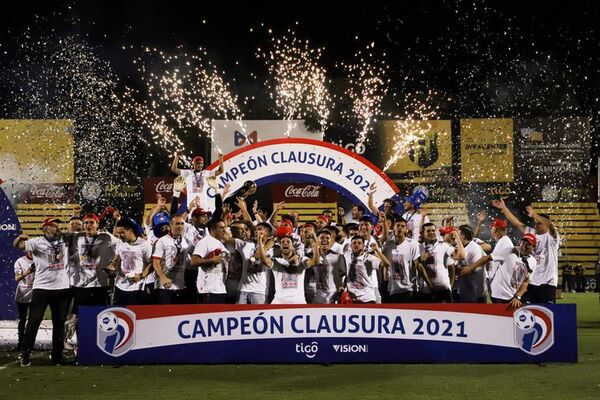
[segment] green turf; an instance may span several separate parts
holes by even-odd
[[[29,369],[13,364],[0,371],[0,399],[80,399],[188,399],[310,399],[425,399],[438,398],[461,399],[545,399],[600,399],[600,306],[597,294],[567,294],[561,302],[578,304],[579,363],[573,364],[513,365],[439,364],[399,365],[382,364],[344,365],[225,365],[209,366],[181,365],[102,367],[50,366],[47,353],[38,354]],[[4,364],[15,357],[15,353],[5,354],[0,357]]]

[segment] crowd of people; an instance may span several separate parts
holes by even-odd
[[[454,226],[452,217],[445,217],[441,226],[437,226],[428,219],[426,208],[407,200],[400,216],[392,199],[387,199],[379,210],[372,201],[376,187],[372,184],[368,209],[355,204],[348,214],[341,208],[335,221],[331,210],[325,210],[311,222],[300,223],[297,212],[289,211],[283,215],[284,203],[279,203],[272,211],[255,203],[250,206],[245,199],[257,190],[251,181],[231,195],[227,185],[217,194],[214,211],[207,211],[202,195],[223,170],[222,165],[214,172],[204,171],[202,157],[194,157],[192,170],[178,169],[176,156],[171,169],[180,176],[175,179],[171,204],[160,196],[155,207],[141,224],[109,207],[99,215],[92,213],[70,218],[66,231],[61,230],[61,220],[51,216],[42,221],[43,235],[33,239],[21,234],[13,244],[27,253],[15,262],[15,278],[18,283],[16,297],[19,313],[19,345],[22,365],[28,365],[39,327],[48,305],[52,314],[52,361],[62,364],[64,347],[75,328],[79,306],[98,305],[126,306],[144,304],[296,304],[442,302],[480,303],[504,303],[515,308],[527,303],[554,303],[558,276],[558,255],[560,237],[549,217],[528,206],[526,211],[535,222],[534,228],[527,227],[512,214],[502,199],[492,201],[504,216],[491,221],[492,243],[486,243],[478,238],[487,215],[478,213],[476,228],[466,225]],[[510,225],[523,234],[516,245],[507,234]],[[100,228],[108,218],[116,221],[110,231]],[[187,201],[179,204],[185,189]]]

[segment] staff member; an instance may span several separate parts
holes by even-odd
[[[67,245],[60,231],[60,219],[52,217],[43,219],[42,226],[44,236],[30,239],[25,235],[21,235],[15,239],[13,246],[31,253],[35,267],[35,273],[29,319],[26,326],[21,362],[22,366],[30,366],[30,354],[33,348],[39,327],[44,316],[46,308],[50,306],[53,326],[51,360],[55,364],[60,364],[64,362],[62,355],[64,343],[64,328],[69,302],[69,287],[68,254]]]

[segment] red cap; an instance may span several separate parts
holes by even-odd
[[[329,222],[329,218],[327,216],[323,215],[320,215],[316,217],[317,220],[321,220],[325,222],[325,224],[328,224]]]
[[[526,241],[532,245],[532,246],[536,246],[537,242],[537,239],[535,235],[530,233],[526,233],[522,238],[522,240]]]
[[[193,216],[206,215],[210,215],[211,213],[210,211],[202,209],[203,208],[197,208],[193,210],[192,215]]]
[[[293,229],[293,224],[290,220],[286,219],[282,219],[280,223],[280,226],[285,226],[289,227]]]
[[[204,161],[203,157],[199,156],[195,156],[192,160],[192,163],[200,162],[204,163]]]
[[[286,225],[282,225],[278,227],[275,232],[275,236],[279,238],[287,237],[291,236],[293,231],[292,227]]]
[[[455,231],[457,229],[451,226],[440,227],[439,230],[440,234],[445,235],[450,234]]]
[[[314,223],[310,222],[308,222],[304,223],[301,227],[301,229],[303,229],[307,227],[313,227],[311,228],[316,229],[316,227]]]
[[[54,222],[61,223],[62,221],[57,217],[46,217],[42,222],[42,228],[43,228],[49,225]]]
[[[506,229],[508,225],[506,221],[506,220],[499,218],[495,218],[490,225],[490,227],[494,227],[499,228]]]
[[[94,213],[87,213],[82,219],[84,222],[87,219],[91,219],[98,223],[99,223],[99,217]]]

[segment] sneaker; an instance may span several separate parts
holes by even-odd
[[[23,352],[21,355],[21,360],[20,365],[24,367],[27,367],[31,365],[30,358],[30,353],[28,352]]]

